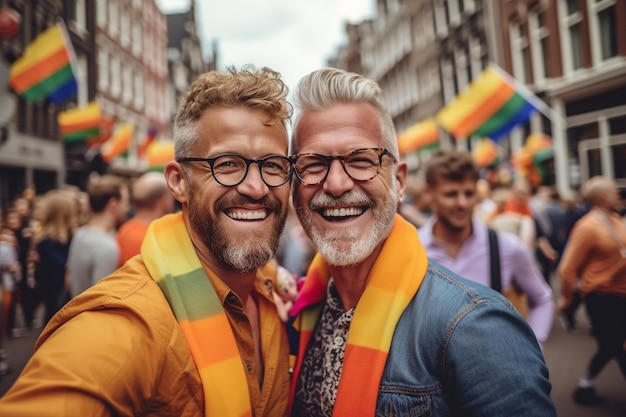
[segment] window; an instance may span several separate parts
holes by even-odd
[[[87,105],[89,100],[88,87],[88,61],[87,57],[82,53],[77,56],[77,66],[76,70],[77,82],[78,86],[77,101],[78,106],[82,106]]]
[[[561,27],[563,43],[562,52],[562,60],[563,60],[566,74],[577,70],[583,67],[582,24],[582,14],[579,10],[578,4],[578,0],[560,0],[559,14],[561,22]]]
[[[549,66],[549,62],[548,39],[549,31],[546,25],[544,12],[538,12],[530,17],[529,22],[531,29],[531,37],[533,57],[533,63],[534,75],[537,82],[538,83],[550,77]]]
[[[510,33],[512,49],[513,67],[513,73],[514,77],[523,83],[527,84],[531,84],[530,57],[530,52],[528,38],[525,25],[513,23],[510,26]]]
[[[120,57],[115,54],[111,56],[110,66],[111,86],[110,91],[113,96],[117,98],[120,96],[121,90],[121,68]]]
[[[144,78],[142,74],[141,70],[136,70],[134,76],[134,88],[135,92],[134,97],[134,104],[135,108],[139,111],[143,110],[144,102]]]
[[[108,91],[109,85],[109,56],[107,50],[101,46],[98,49],[97,63],[98,73],[98,82],[99,90],[104,91]]]
[[[86,23],[86,7],[85,0],[75,0],[74,15],[74,21],[78,28],[85,30],[87,26]]]
[[[132,35],[130,25],[130,10],[126,6],[122,5],[120,9],[120,42],[123,47],[127,48],[130,44],[130,36]]]
[[[112,37],[116,37],[119,32],[119,7],[118,0],[109,0],[109,32]]]
[[[107,17],[107,0],[97,0],[96,9],[96,21],[98,26],[102,28],[106,27]]]
[[[599,65],[600,63],[617,55],[617,26],[616,28],[615,0],[597,0],[594,2],[590,2],[589,5],[590,10],[589,13],[591,17],[590,25],[592,46],[593,56],[595,65]]]

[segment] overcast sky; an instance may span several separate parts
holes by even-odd
[[[326,65],[328,57],[335,55],[338,47],[347,43],[347,38],[344,27],[346,22],[357,23],[374,16],[376,0],[201,0],[196,2],[198,25],[205,52],[209,50],[213,39],[217,39],[219,52],[218,63],[220,70],[229,65],[241,66],[250,62],[258,67],[267,66],[280,72],[291,91],[301,77],[314,70]],[[188,10],[191,0],[155,0],[164,13],[175,13]]]

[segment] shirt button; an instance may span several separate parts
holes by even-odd
[[[248,362],[247,361],[246,366],[247,369],[250,373],[252,370],[252,364]]]

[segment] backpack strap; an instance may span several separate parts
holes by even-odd
[[[501,283],[501,274],[500,261],[498,240],[496,231],[488,227],[489,240],[490,264],[491,288],[501,293],[502,292]]]

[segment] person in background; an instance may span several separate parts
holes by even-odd
[[[20,302],[20,293],[19,284],[23,278],[22,267],[19,256],[20,250],[19,238],[21,229],[21,224],[20,217],[17,211],[13,209],[6,210],[4,221],[4,225],[0,233],[0,239],[5,247],[4,254],[5,252],[2,269],[2,300],[3,308],[2,331],[5,337],[19,337],[22,335],[20,330],[17,326],[17,307]]]
[[[134,213],[132,217],[123,223],[117,232],[116,239],[120,252],[119,266],[123,265],[130,258],[140,253],[141,245],[149,224],[154,220],[161,217],[166,214],[173,212],[174,208],[174,199],[169,191],[163,174],[159,172],[147,172],[136,179],[132,185],[131,190],[131,197]]]
[[[35,286],[34,276],[33,249],[33,243],[35,228],[35,223],[33,217],[33,208],[35,199],[33,190],[27,187],[21,195],[16,198],[13,203],[13,207],[19,218],[19,227],[15,232],[18,244],[18,255],[21,268],[21,275],[18,286],[20,304],[26,332],[34,327],[35,310],[40,301],[40,296],[39,292]]]
[[[579,278],[581,279],[579,294],[584,301],[587,313],[591,323],[593,335],[597,343],[597,350],[589,362],[586,374],[580,380],[573,394],[574,401],[581,405],[597,405],[603,400],[595,393],[594,380],[604,368],[609,361],[615,358],[625,379],[626,376],[626,227],[621,216],[614,211],[618,203],[618,191],[615,181],[606,177],[598,176],[590,179],[584,186],[587,201],[591,204],[592,209],[574,225],[558,269],[561,282],[562,298],[559,302],[559,307],[562,311],[567,310],[574,296]]]
[[[406,198],[404,198],[398,209],[399,213],[407,220],[412,223],[415,227],[419,228],[425,224],[428,218],[432,215],[430,205],[424,192],[424,184],[422,179],[414,176],[407,178],[406,191]]]
[[[119,259],[119,248],[115,239],[115,232],[126,219],[129,208],[129,191],[125,179],[112,175],[104,175],[90,182],[87,189],[92,215],[88,223],[78,229],[70,244],[67,267],[66,285],[69,289],[72,297],[78,295],[104,277],[110,274],[118,267]]]
[[[273,262],[286,218],[292,169],[287,154],[288,146],[287,127],[292,110],[286,99],[288,91],[279,74],[271,69],[247,66],[202,74],[195,79],[176,113],[174,135],[176,161],[168,162],[164,174],[170,191],[183,209],[151,222],[139,255],[130,259],[121,268],[70,301],[50,322],[38,340],[34,354],[11,389],[0,400],[0,416],[102,416],[277,417],[286,413],[290,377],[287,334],[273,301],[273,279],[278,272]]]
[[[76,205],[70,192],[63,190],[51,190],[45,194],[38,203],[38,219],[40,223],[40,231],[35,238],[36,263],[35,270],[35,278],[45,306],[44,320],[46,324],[52,317],[69,299],[69,293],[65,283],[65,274],[70,245],[77,223]]]
[[[431,196],[435,214],[419,232],[420,238],[429,256],[451,270],[473,281],[486,286],[491,286],[490,246],[487,226],[474,219],[472,213],[477,202],[476,185],[480,171],[468,152],[453,150],[438,150],[426,164],[426,173],[427,191]],[[502,292],[507,293],[512,289],[526,295],[528,306],[527,319],[541,345],[546,342],[551,330],[554,312],[554,304],[552,291],[541,275],[529,251],[516,236],[505,232],[497,232],[497,238]]]
[[[0,213],[0,376],[9,374],[11,371],[8,361],[8,355],[4,348],[4,342],[8,334],[8,320],[14,291],[16,287],[17,280],[21,272],[17,254],[17,241],[13,232],[9,229],[4,227],[4,214]]]
[[[505,211],[504,207],[509,198],[509,190],[505,188],[499,188],[494,193],[493,200],[495,204],[495,208],[487,218],[485,222],[488,227],[495,230],[508,232],[518,237],[530,253],[534,253],[536,246],[536,227],[533,219],[526,215],[522,215],[512,211]]]
[[[297,355],[292,382],[292,415],[305,417],[399,415],[466,416],[556,416],[550,393],[551,386],[542,353],[530,327],[501,295],[483,286],[464,279],[429,259],[418,238],[417,229],[396,212],[406,185],[407,164],[400,160],[393,120],[380,102],[381,89],[375,82],[354,73],[328,68],[315,71],[300,80],[294,97],[299,111],[292,133],[291,146],[294,171],[293,200],[299,220],[317,250],[291,314],[292,352]]]
[[[495,195],[498,190],[492,191],[489,182],[483,178],[479,178],[476,184],[476,188],[478,201],[473,214],[474,218],[483,223],[487,223],[489,218],[491,217],[498,207],[498,204],[495,200]]]

